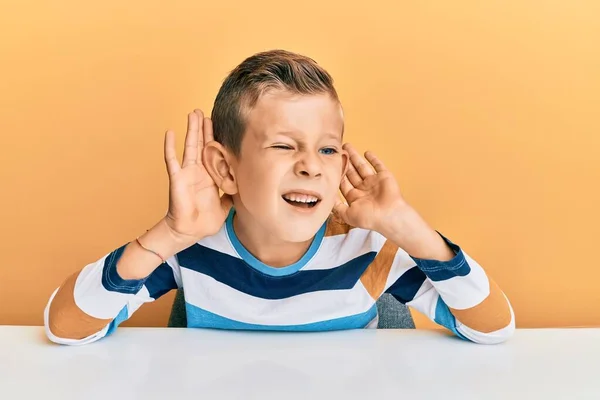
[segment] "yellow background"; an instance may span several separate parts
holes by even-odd
[[[464,247],[498,282],[512,301],[519,327],[600,325],[599,199],[600,194],[600,1],[373,1],[352,5],[347,1],[252,2],[164,1],[43,2],[29,0],[3,2],[0,15],[0,181],[2,185],[0,202],[0,324],[42,324],[42,311],[49,296],[67,275],[140,234],[163,215],[167,200],[167,183],[162,156],[163,132],[174,127],[181,150],[187,112],[198,106],[209,112],[223,77],[242,59],[262,49],[285,48],[312,56],[334,75],[347,117],[347,139],[363,150],[369,148],[378,153],[395,173],[406,196],[434,227]],[[165,325],[172,294],[140,310],[126,325]],[[432,326],[417,315],[418,327]]]

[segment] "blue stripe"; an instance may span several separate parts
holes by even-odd
[[[460,247],[456,245],[440,234],[440,235],[455,254],[454,258],[448,261],[444,262],[436,260],[432,260],[413,258],[420,270],[421,270],[425,273],[427,277],[433,281],[441,281],[450,279],[457,276],[465,276],[470,273],[471,269]]]
[[[255,297],[266,299],[281,299],[311,292],[331,290],[341,290],[350,289],[355,286],[362,274],[375,257],[376,252],[370,252],[354,259],[338,267],[330,269],[300,271],[292,275],[280,276],[267,275],[251,267],[241,259],[195,244],[177,255],[181,268],[186,268],[207,275],[218,281],[239,291]]]
[[[226,223],[226,232],[234,248],[241,257],[245,261],[252,267],[267,275],[278,276],[290,275],[295,273],[301,269],[316,253],[322,242],[326,229],[326,223],[323,224],[315,236],[306,253],[302,256],[300,260],[295,263],[285,267],[272,267],[265,264],[251,254],[243,245],[236,236],[233,225],[233,219],[236,211],[232,208],[228,216]]]
[[[102,286],[108,291],[116,292],[126,294],[137,294],[144,284],[145,279],[135,280],[125,280],[120,277],[117,271],[117,264],[122,255],[126,245],[124,245],[109,254],[105,260],[102,273]]]
[[[426,279],[426,275],[417,267],[413,267],[400,276],[386,291],[386,293],[390,293],[398,300],[404,304],[414,299],[416,294]]]
[[[127,306],[124,306],[119,313],[113,320],[109,325],[108,332],[107,330],[106,336],[112,334],[121,323],[129,318]]]
[[[150,297],[157,299],[166,293],[173,289],[177,289],[177,285],[172,268],[168,264],[164,263],[152,272],[149,278],[145,281],[145,285],[149,293]]]
[[[353,329],[361,329],[366,327],[377,315],[377,308],[374,304],[367,312],[350,316],[329,320],[306,324],[294,325],[264,325],[244,323],[220,316],[186,302],[187,326],[191,328],[208,328],[234,330],[286,331],[295,332],[327,331]]]
[[[464,336],[457,330],[456,325],[456,319],[450,311],[448,307],[441,297],[439,297],[436,305],[434,322],[445,327],[451,331],[456,335],[462,339],[469,340]]]

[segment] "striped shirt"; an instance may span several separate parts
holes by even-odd
[[[248,252],[235,235],[232,211],[218,233],[203,240],[169,258],[146,278],[138,280],[123,280],[115,268],[126,245],[121,246],[72,276],[52,294],[44,313],[46,332],[52,342],[69,345],[90,343],[109,335],[145,303],[154,301],[173,289],[184,288],[188,327],[246,330],[319,331],[364,328],[376,328],[378,319],[376,301],[384,293],[390,293],[398,300],[419,311],[463,339],[479,343],[491,344],[505,341],[514,331],[514,317],[511,306],[503,293],[478,264],[458,246],[442,236],[456,255],[452,260],[445,262],[413,258],[377,232],[348,226],[331,217],[321,227],[304,256],[294,264],[280,268],[269,267]],[[56,292],[62,292],[59,300]]]

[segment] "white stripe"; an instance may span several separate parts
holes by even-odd
[[[376,232],[357,228],[353,228],[346,234],[342,234],[324,237],[319,249],[315,255],[302,269],[303,271],[310,270],[332,269],[340,266],[356,258],[373,251],[379,252],[383,246],[386,240],[384,237]]]
[[[429,280],[425,280],[423,284],[419,289],[416,295],[413,300],[405,304],[412,307],[426,316],[433,321],[435,317],[437,304],[439,295]]]
[[[379,317],[379,315],[375,315],[377,316],[371,320],[364,329],[377,329],[378,325]]]
[[[457,276],[447,280],[433,282],[426,278],[426,282],[431,282],[439,293],[443,298],[448,307],[460,310],[470,308],[476,306],[489,296],[489,281],[485,272],[479,264],[463,251],[466,260],[469,265],[471,270],[469,274],[465,276]],[[392,268],[386,282],[385,290],[391,286],[408,270],[416,266],[415,262],[403,249],[398,249],[394,259]],[[422,285],[420,292],[424,289]]]
[[[435,318],[435,310],[438,295],[441,295],[444,301],[449,308],[460,310],[471,308],[479,304],[489,296],[489,280],[483,269],[473,260],[469,256],[465,254],[472,271],[467,276],[457,276],[447,280],[434,282],[427,278],[422,285],[412,301],[407,303],[431,318]],[[432,289],[436,296],[426,293]]]
[[[183,268],[182,273],[185,284],[185,296],[186,302],[220,316],[244,323],[266,325],[297,325],[317,322],[350,316],[366,312],[373,306],[374,301],[359,280],[352,289],[311,292],[283,299],[263,299],[246,294],[219,282],[207,275]]]
[[[120,293],[106,290],[102,284],[102,273],[105,259],[108,255],[94,263],[90,264],[83,268],[77,278],[74,289],[74,300],[77,306],[87,314],[93,317],[101,319],[110,319],[115,318],[124,306],[135,297],[134,301],[142,303],[154,301],[149,295],[147,288],[144,286],[136,295]]]
[[[481,266],[465,253],[465,257],[469,265],[471,270],[469,274],[465,276],[456,276],[443,281],[436,281],[432,282],[436,289],[444,300],[448,307],[459,310],[467,309],[475,306],[479,304],[489,296],[490,290],[490,286],[488,278]]]
[[[182,288],[181,269],[177,258],[177,254],[165,260],[167,263],[171,268],[173,272],[174,278],[178,288]]]
[[[394,284],[402,275],[410,269],[416,266],[415,262],[404,250],[399,248],[396,253],[389,273],[387,279],[384,291]]]
[[[376,232],[357,228],[351,230],[346,234],[342,234],[324,237],[320,246],[315,255],[302,269],[303,271],[310,270],[317,270],[332,269],[340,266],[356,258],[373,251],[378,252],[384,245],[386,238]],[[207,237],[198,242],[198,244],[227,255],[240,259],[242,258],[236,251],[227,234],[225,224],[216,235]]]
[[[138,296],[136,295],[135,297],[131,296],[129,300],[127,306],[128,316],[128,320],[141,306],[147,302],[144,297]],[[147,288],[146,289],[145,285],[139,293],[144,293],[147,295],[149,295]],[[152,299],[150,302],[153,301]]]
[[[227,234],[226,228],[226,224],[223,225],[217,234],[204,238],[197,243],[202,246],[209,248],[218,252],[226,254],[236,258],[241,258],[239,254],[235,250]]]

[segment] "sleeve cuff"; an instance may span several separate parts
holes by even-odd
[[[459,246],[455,244],[438,232],[438,233],[455,254],[455,257],[448,261],[442,261],[416,258],[414,257],[410,257],[416,262],[417,266],[427,277],[433,281],[443,281],[458,276],[467,276],[471,270],[462,250]]]
[[[135,294],[139,292],[143,286],[147,278],[137,280],[135,279],[130,280],[122,279],[117,272],[117,264],[124,251],[126,245],[124,245],[109,254],[105,260],[102,275],[102,285],[106,290],[125,294]]]

